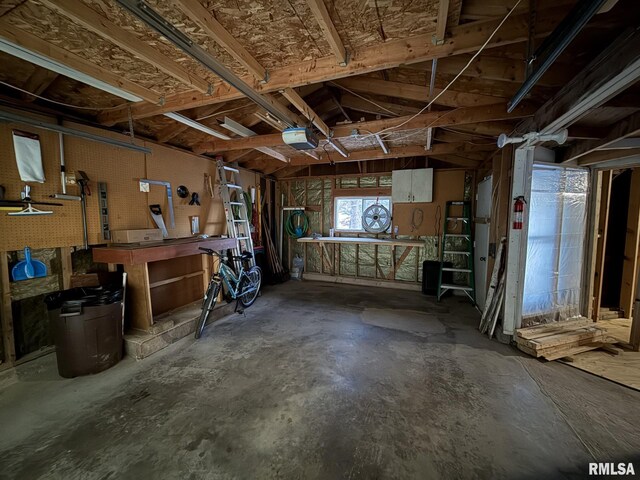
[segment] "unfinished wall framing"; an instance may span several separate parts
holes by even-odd
[[[328,276],[416,285],[422,281],[422,265],[425,260],[439,260],[439,236],[442,231],[442,220],[436,223],[436,218],[442,218],[447,201],[472,199],[473,175],[462,169],[444,169],[434,171],[434,197],[432,203],[397,203],[393,205],[393,226],[398,225],[398,234],[394,243],[381,245],[372,244],[370,239],[391,239],[392,235],[359,233],[350,234],[336,233],[336,236],[361,238],[363,242],[335,243],[302,243],[284,234],[283,257],[284,263],[290,266],[295,255],[300,255],[304,260],[306,273]],[[295,178],[278,182],[277,199],[280,207],[304,207],[309,220],[309,234],[318,233],[327,238],[334,223],[334,199],[341,196],[385,196],[391,194],[391,174],[389,172],[335,177],[311,177]],[[411,212],[415,209],[422,209],[424,221],[416,228],[411,226]],[[459,258],[445,258],[457,265]]]

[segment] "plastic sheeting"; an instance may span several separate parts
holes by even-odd
[[[580,315],[581,286],[586,227],[587,202],[589,181],[589,174],[587,170],[581,169],[559,168],[535,165],[533,169],[531,195],[529,203],[525,208],[529,208],[528,237],[522,314],[524,319],[534,317],[541,320],[558,320]]]

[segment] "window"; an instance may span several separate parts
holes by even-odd
[[[362,223],[362,214],[367,208],[377,202],[386,207],[391,213],[391,197],[336,197],[334,203],[334,227],[336,231],[347,232],[365,232]]]

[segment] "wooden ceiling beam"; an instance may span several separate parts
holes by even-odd
[[[624,161],[625,159],[629,159],[637,157],[640,164],[640,148],[630,148],[632,149],[612,150],[597,150],[578,158],[577,163],[580,166],[596,166],[603,163],[617,161]]]
[[[459,142],[457,143],[440,143],[432,145],[432,149],[428,151],[424,145],[396,146],[389,145],[389,153],[385,154],[382,150],[378,149],[354,151],[350,152],[349,157],[343,157],[336,153],[332,152],[320,154],[318,159],[300,156],[291,157],[290,163],[292,166],[318,164],[328,163],[330,161],[337,163],[341,163],[394,158],[400,158],[452,154],[464,155],[482,151],[486,151],[496,149],[495,145],[490,148],[484,147],[478,147],[465,142]],[[478,162],[474,159],[469,159],[470,162]]]
[[[459,155],[431,155],[430,153],[429,157],[441,161],[457,166],[468,168],[476,169],[480,165],[480,161],[478,160],[469,159]]]
[[[281,92],[284,97],[305,117],[316,126],[321,133],[326,137],[330,137],[330,129],[320,117],[304,100],[293,88],[284,88]]]
[[[439,45],[444,43],[445,36],[446,32],[447,22],[449,10],[450,0],[440,0],[439,3],[438,12],[436,22],[436,30],[433,36],[432,41],[435,45]]]
[[[37,66],[36,65],[36,70],[29,76],[21,88],[30,92],[35,95],[30,95],[22,92],[22,98],[27,102],[31,102],[36,99],[36,95],[40,95],[45,92],[54,81],[58,78],[59,74],[50,70]]]
[[[44,5],[55,12],[64,15],[73,22],[82,26],[163,72],[199,92],[206,94],[210,92],[211,87],[208,81],[193,75],[192,73],[133,34],[114,23],[109,19],[87,6],[83,2],[75,0],[40,0]]]
[[[408,106],[381,101],[377,99],[373,100],[377,106],[370,102],[364,99],[354,95],[346,93],[341,96],[340,100],[342,107],[359,112],[383,116],[384,117],[390,117],[415,114],[419,112],[421,108]]]
[[[348,61],[346,49],[339,35],[327,10],[324,0],[306,0],[311,10],[322,30],[326,39],[330,46],[340,66],[346,66]]]
[[[153,107],[161,101],[162,95],[130,81],[75,54],[61,48],[28,32],[15,27],[5,20],[0,20],[0,36],[18,46],[79,72],[144,99]]]
[[[352,77],[338,80],[334,82],[339,85],[360,93],[366,93],[423,102],[430,102],[429,87],[427,86],[395,82],[366,77]],[[468,107],[482,105],[489,105],[504,102],[504,98],[461,92],[449,88],[437,99],[436,104],[455,108],[462,107]],[[443,90],[436,88],[434,91],[434,96],[440,94]]]
[[[199,0],[172,0],[173,4],[195,23],[210,37],[226,50],[232,57],[240,63],[260,82],[266,82],[268,78],[267,71],[214,17],[209,10],[202,5]]]
[[[535,116],[523,124],[520,131],[526,132],[533,131],[544,133],[554,133],[563,128],[567,128],[591,110],[596,108],[626,89],[640,78],[640,29],[631,27],[623,32],[598,55],[579,73],[536,112]]]
[[[500,20],[491,20],[460,25],[451,29],[451,36],[443,45],[435,46],[431,44],[431,34],[425,34],[360,48],[352,52],[349,64],[345,68],[336,65],[334,56],[324,57],[287,66],[270,71],[270,80],[266,85],[259,85],[251,76],[242,78],[261,93],[272,92],[289,87],[293,88],[309,84],[338,79],[397,67],[404,64],[418,63],[433,59],[477,51],[499,24]],[[152,105],[141,102],[131,107],[131,114],[134,119],[144,118],[172,111],[178,111],[205,105],[229,101],[242,97],[241,93],[226,83],[216,81],[212,95],[206,95],[195,92],[180,93],[168,96],[162,106]],[[529,35],[528,22],[528,14],[511,17],[488,46],[499,46],[526,41]],[[536,34],[543,36],[551,32],[567,10],[548,11],[536,24]],[[107,126],[128,120],[128,110],[123,108],[103,112],[99,117],[99,121]]]
[[[399,127],[398,131],[434,127],[461,125],[520,118],[531,116],[536,108],[526,104],[521,104],[511,113],[506,112],[505,103],[488,106],[462,108],[455,110],[427,112],[416,116],[410,116],[347,124],[335,126],[333,130],[335,139],[350,137],[354,129],[376,133],[386,129]],[[284,145],[282,135],[278,133],[230,140],[218,140],[205,142],[194,149],[197,153],[211,152],[218,153],[233,150],[261,147],[271,147]]]
[[[577,142],[571,145],[566,150],[560,162],[564,163],[579,159],[599,150],[606,150],[607,147],[622,139],[635,136],[640,135],[640,112],[636,112],[614,125],[603,138],[596,140],[585,140]]]

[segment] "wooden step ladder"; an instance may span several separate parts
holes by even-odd
[[[254,254],[253,245],[251,234],[251,226],[241,183],[240,173],[238,169],[225,164],[221,157],[218,157],[216,161],[218,174],[220,181],[220,190],[226,217],[227,225],[227,234],[229,238],[235,238],[238,240],[237,247],[233,249],[233,255],[238,257],[245,251]],[[235,260],[236,271],[239,271],[241,264],[239,260]],[[250,267],[255,265],[255,258],[252,257],[248,262]]]
[[[471,229],[471,202],[463,201],[447,201],[445,209],[445,213],[438,285],[437,298],[439,302],[444,293],[451,290],[458,290],[464,292],[475,305],[475,285],[472,236]],[[452,274],[462,274],[466,279],[466,283],[443,283],[443,272],[452,272]],[[462,239],[463,248],[452,244],[456,239]],[[454,267],[446,266],[453,259]],[[463,257],[463,263],[458,260]],[[445,263],[445,256],[448,261]]]

